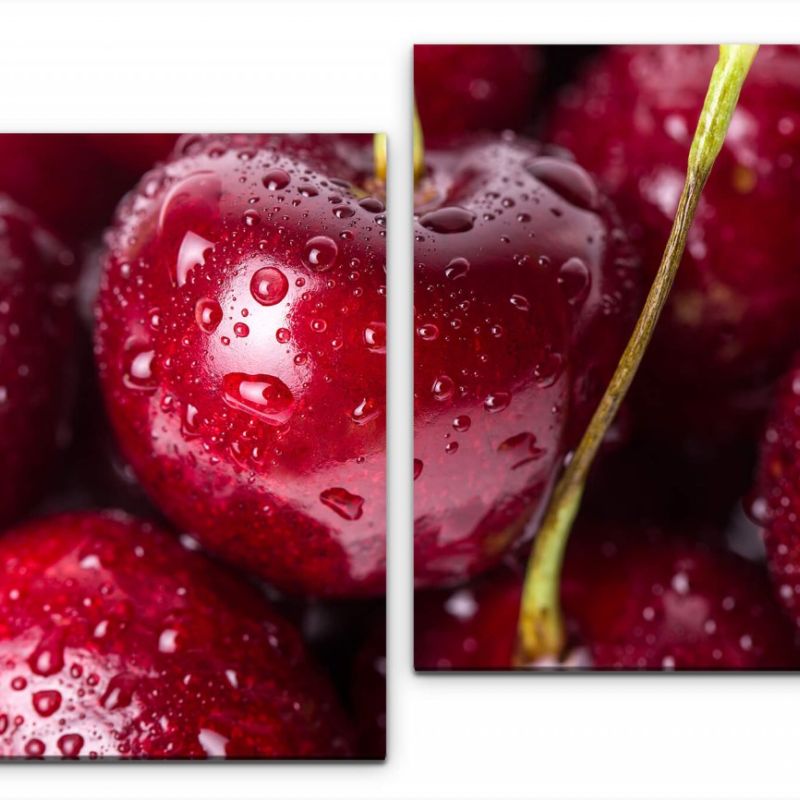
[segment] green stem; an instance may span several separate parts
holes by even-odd
[[[423,175],[425,170],[424,151],[424,138],[420,119],[415,104],[413,112],[412,132],[413,144],[413,175],[415,185]]]
[[[721,45],[717,64],[714,69],[689,154],[685,183],[660,265],[634,330],[608,386],[576,451],[555,488],[535,540],[525,577],[519,622],[516,665],[530,664],[543,657],[561,657],[565,644],[565,635],[559,600],[561,566],[570,531],[579,510],[586,479],[595,455],[627,392],[639,367],[671,288],[684,251],[687,238],[703,188],[721,148],[744,81],[757,51],[758,45]]]
[[[387,175],[388,150],[387,145],[387,133],[377,133],[373,135],[373,165],[374,177],[380,184],[385,184]]]

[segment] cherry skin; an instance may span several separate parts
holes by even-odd
[[[415,224],[415,574],[419,587],[458,582],[493,565],[521,538],[524,517],[540,509],[568,449],[576,444],[621,353],[639,297],[638,268],[607,204],[582,168],[531,141],[505,134],[470,137],[453,143],[445,150],[427,152],[429,175],[419,186]]]
[[[763,527],[763,538],[776,592],[792,618],[800,625],[800,527],[798,520],[800,509],[800,359],[796,359],[779,384],[773,408],[761,440],[759,465],[749,509],[752,519]]]
[[[381,201],[356,187],[367,182],[371,144],[345,137],[233,136],[187,139],[178,158],[148,175],[118,210],[116,225],[110,230],[97,305],[96,358],[109,413],[123,453],[156,505],[180,528],[191,532],[209,549],[289,591],[338,596],[382,593],[385,568],[385,216]]]
[[[784,367],[800,340],[796,322],[800,309],[800,220],[794,210],[800,181],[800,47],[766,46],[759,51],[743,89],[726,140],[703,194],[678,276],[634,390],[642,425],[673,438],[676,431],[724,441],[749,431],[765,406],[767,386]],[[587,69],[582,80],[562,92],[551,121],[550,138],[572,151],[583,165],[598,178],[630,225],[652,276],[659,264],[682,186],[690,142],[717,55],[716,46],[657,46],[653,47],[610,47]]]
[[[351,751],[348,728],[329,686],[308,660],[297,632],[274,612],[257,591],[200,555],[186,550],[175,538],[120,512],[90,512],[43,518],[3,535],[0,545],[0,755],[26,757],[235,758],[347,756]]]
[[[520,129],[529,121],[535,96],[541,77],[541,56],[538,48],[525,45],[416,45],[414,49],[414,87],[416,104],[425,135],[430,138],[481,130]]]
[[[114,206],[125,192],[131,188],[149,163],[134,171],[107,157],[86,134],[0,134],[0,192],[7,193],[20,203],[35,210],[38,216],[70,245],[75,246],[110,223]]]
[[[575,648],[564,664],[601,670],[736,670],[793,669],[800,663],[793,629],[774,599],[766,573],[761,566],[736,555],[690,540],[650,538],[635,530],[636,536],[600,538],[590,542],[570,542],[562,584],[562,603]],[[419,595],[416,605],[415,663],[418,669],[495,670],[510,669],[519,612],[523,574],[519,568],[505,567],[464,587]]]
[[[46,487],[58,449],[68,431],[66,425],[76,367],[69,353],[75,327],[72,295],[75,272],[73,255],[28,212],[0,194],[0,363],[0,460],[3,464],[3,479],[0,483],[0,524],[5,524],[24,512]]]
[[[387,694],[386,671],[386,633],[385,614],[379,620],[374,622],[356,655],[352,670],[351,693],[359,745],[359,752],[362,757],[381,760],[386,758],[386,720]]]

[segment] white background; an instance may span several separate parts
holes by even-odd
[[[800,795],[800,677],[641,678],[573,676],[414,677],[411,672],[411,487],[406,479],[411,456],[411,343],[410,110],[411,46],[414,41],[533,42],[800,40],[800,22],[794,7],[779,3],[436,2],[323,1],[195,3],[107,2],[29,2],[0,4],[0,127],[7,130],[222,130],[295,131],[386,130],[390,137],[390,449],[390,755],[387,765],[5,765],[0,774],[0,798],[94,798],[356,798],[689,797],[788,797]]]

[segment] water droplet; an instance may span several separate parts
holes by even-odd
[[[260,217],[258,213],[251,209],[244,212],[242,216],[242,220],[245,225],[252,227],[256,225],[260,221]]]
[[[202,728],[198,735],[198,741],[205,752],[209,757],[218,758],[225,758],[227,754],[227,750],[228,738],[214,731],[208,729]]]
[[[11,688],[16,691],[21,691],[27,687],[27,680],[22,676],[17,676],[11,680]]]
[[[333,208],[333,213],[335,217],[339,219],[343,219],[352,217],[355,213],[354,209],[347,205],[338,205]]]
[[[132,673],[119,673],[110,680],[106,690],[102,696],[100,702],[103,707],[109,710],[124,708],[130,705],[132,701],[134,693],[138,685],[138,677]]]
[[[484,406],[485,410],[491,413],[495,413],[500,412],[507,408],[511,401],[511,394],[503,391],[490,393],[484,400]]]
[[[48,677],[61,671],[64,665],[63,638],[63,633],[57,629],[45,635],[29,657],[28,662],[32,670],[38,675]]]
[[[185,407],[182,419],[182,433],[186,436],[195,436],[199,432],[198,423],[198,409],[190,403],[187,403]]]
[[[455,389],[455,385],[452,379],[446,375],[441,375],[433,381],[432,389],[432,393],[435,399],[440,401],[444,401],[452,397]]]
[[[449,206],[426,213],[419,220],[420,224],[425,228],[435,233],[444,234],[467,232],[473,228],[476,215],[467,209],[457,206]]]
[[[74,758],[78,756],[84,744],[84,738],[79,734],[65,734],[58,739],[57,746],[62,755],[69,758]]]
[[[518,294],[513,294],[509,299],[510,304],[519,310],[526,312],[530,310],[530,304],[527,298],[523,296]]]
[[[40,739],[32,738],[24,745],[24,751],[27,756],[36,758],[44,756],[45,750],[45,744]]]
[[[324,333],[327,329],[327,321],[317,318],[315,318],[310,321],[310,329],[316,333]]]
[[[276,168],[271,170],[263,177],[262,182],[265,187],[266,188],[271,191],[276,191],[284,189],[289,185],[291,178],[289,174],[284,169]]]
[[[198,300],[195,306],[195,320],[199,328],[206,333],[211,333],[217,328],[221,321],[223,316],[222,309],[217,301],[209,298],[203,298]]]
[[[48,717],[55,713],[60,708],[62,700],[61,694],[56,690],[43,690],[34,693],[32,699],[33,705],[37,713],[43,717]]]
[[[275,267],[262,267],[253,274],[250,285],[250,290],[254,299],[262,305],[269,306],[279,303],[287,294],[289,286],[288,280],[282,271]]]
[[[320,501],[344,519],[352,521],[361,518],[363,511],[364,499],[358,495],[352,494],[343,488],[339,487],[335,487],[323,491],[320,495]]]
[[[437,339],[439,335],[439,328],[433,323],[421,325],[417,330],[417,333],[422,340],[429,341],[433,341]]]
[[[564,262],[560,268],[557,280],[562,292],[568,303],[572,305],[578,305],[582,303],[588,294],[591,283],[591,274],[586,264],[581,259],[574,257]]]
[[[175,653],[177,649],[177,631],[173,629],[165,629],[159,634],[158,648],[159,652],[168,654]]]
[[[261,374],[230,373],[224,376],[222,383],[223,399],[231,407],[254,416],[270,425],[277,426],[287,424],[294,410],[294,398],[288,386],[275,376]]]
[[[246,338],[249,334],[250,330],[248,324],[241,322],[237,322],[233,329],[236,337],[241,338]]]
[[[284,344],[289,342],[291,338],[291,332],[286,328],[279,328],[276,332],[276,339],[279,343]]]
[[[179,249],[176,264],[175,281],[178,287],[183,286],[188,279],[189,272],[196,267],[205,265],[206,252],[214,249],[214,243],[190,231],[185,234]]]
[[[448,454],[454,454],[459,448],[458,442],[452,441],[454,442],[448,442],[445,447],[445,452]]]
[[[468,431],[471,425],[471,418],[466,415],[460,415],[455,417],[452,423],[452,427],[458,432],[464,432]]]
[[[415,481],[421,475],[424,465],[422,460],[415,458],[413,461],[413,476]]]
[[[383,212],[385,208],[384,204],[376,198],[372,197],[366,197],[359,201],[359,206],[369,213],[377,214]]]
[[[126,368],[123,375],[123,383],[127,388],[142,391],[153,391],[157,385],[154,377],[153,366],[155,353],[147,344],[135,342],[128,343],[128,348],[125,353]]]
[[[541,182],[573,205],[589,210],[593,210],[597,207],[599,196],[597,188],[591,177],[579,166],[573,162],[558,158],[548,157],[540,157],[526,164],[527,171]]]
[[[368,398],[364,398],[356,407],[352,412],[351,417],[356,424],[363,425],[375,419],[380,413],[380,408],[376,402]]]
[[[335,263],[338,256],[338,247],[334,240],[327,236],[314,236],[307,241],[305,247],[303,255],[303,259],[308,266],[319,272],[324,271],[332,267]]]
[[[445,275],[449,280],[454,280],[465,277],[469,271],[471,264],[466,258],[458,257],[451,260],[447,265],[445,269]]]
[[[541,360],[534,368],[534,377],[538,386],[544,388],[553,385],[563,372],[563,359],[561,355],[557,353],[546,353]]]
[[[512,436],[502,442],[497,449],[500,454],[510,458],[511,462],[511,469],[516,469],[526,464],[539,459],[544,454],[544,450],[538,447],[536,437],[533,433],[528,432],[524,432],[519,434]]]
[[[376,353],[385,353],[386,349],[386,325],[382,322],[371,322],[364,330],[364,342],[369,350]]]

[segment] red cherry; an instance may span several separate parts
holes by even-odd
[[[257,591],[196,553],[188,552],[171,536],[119,512],[61,515],[34,522],[2,536],[0,547],[0,755],[39,757],[165,757],[169,758],[342,757],[350,752],[347,728],[330,688],[308,661],[297,632],[273,612]]]
[[[673,437],[676,431],[724,440],[751,424],[765,404],[765,389],[800,342],[796,321],[800,310],[800,219],[794,211],[800,176],[800,47],[761,47],[746,82],[724,146],[702,196],[681,269],[634,391],[641,415],[652,430]],[[551,126],[552,140],[570,149],[587,169],[594,173],[631,226],[651,275],[659,263],[682,186],[688,148],[718,52],[713,46],[610,47],[588,68],[582,81],[562,91]]]
[[[578,646],[588,648],[588,660],[573,652],[575,665],[603,669],[694,669],[699,670],[796,669],[798,662],[794,631],[775,602],[763,568],[731,553],[712,549],[698,542],[647,537],[639,530],[634,536],[603,538],[593,542],[570,541],[561,591],[565,614]],[[416,605],[415,663],[418,669],[509,669],[511,662],[519,612],[522,576],[518,569],[507,567],[462,588],[419,595]]]
[[[0,353],[0,460],[3,464],[3,479],[0,483],[0,523],[5,523],[25,511],[46,486],[59,445],[68,433],[66,421],[75,374],[75,364],[69,353],[74,331],[73,290],[75,258],[32,215],[0,194]]]
[[[36,210],[38,216],[71,244],[76,244],[110,223],[114,205],[139,177],[113,163],[82,134],[1,134],[0,139],[0,192],[6,192],[24,205]]]
[[[365,640],[357,652],[353,667],[351,693],[360,747],[359,751],[363,757],[374,759],[384,759],[386,755],[386,707],[387,703],[386,664],[386,636],[385,615],[382,615],[379,623],[374,623]]]
[[[85,134],[88,140],[98,151],[102,153],[118,167],[132,177],[130,188],[141,175],[169,156],[179,137],[175,134],[135,133],[137,134]]]
[[[210,549],[289,590],[334,595],[380,593],[384,586],[385,534],[385,254],[383,205],[355,187],[364,182],[371,149],[352,137],[216,136],[185,140],[182,155],[145,179],[121,207],[110,235],[97,306],[96,356],[109,411],[124,454],[155,503],[181,528],[192,532]]]
[[[530,119],[534,100],[541,76],[541,56],[538,48],[525,45],[416,45],[414,49],[414,77],[415,99],[425,135],[431,137],[481,130],[519,129]]]
[[[751,498],[749,511],[754,521],[763,527],[763,538],[776,592],[793,619],[800,625],[800,532],[798,514],[800,510],[800,360],[796,359],[780,383],[776,395],[774,406],[762,437],[755,489]]]
[[[539,509],[568,449],[576,443],[622,351],[638,296],[638,268],[606,202],[584,170],[531,141],[506,134],[455,141],[445,150],[427,152],[430,176],[420,185],[415,233],[415,574],[420,587],[462,580],[497,563],[504,552],[521,538],[520,523],[526,511]]]

